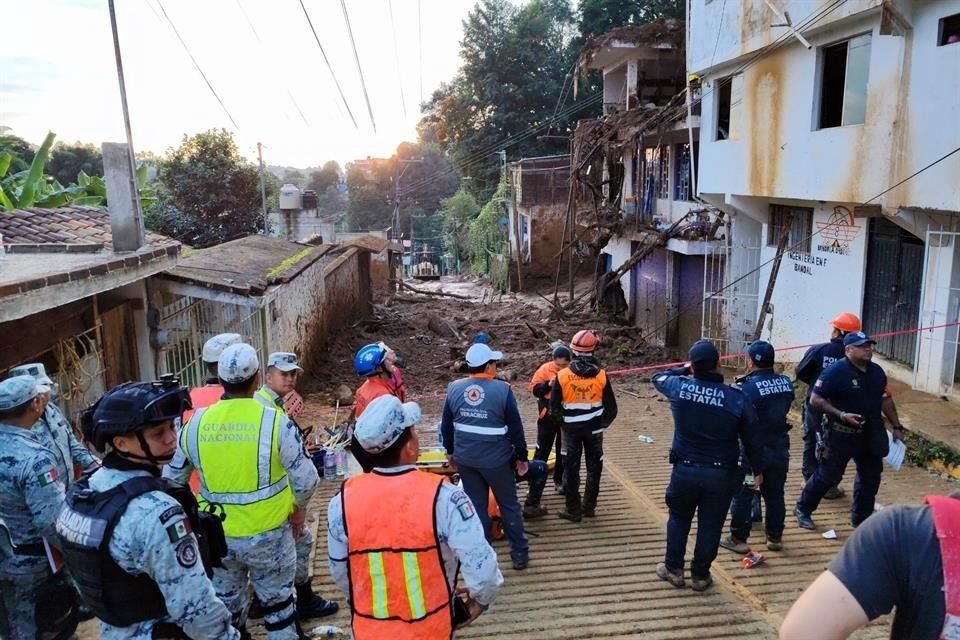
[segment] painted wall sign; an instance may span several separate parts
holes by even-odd
[[[854,215],[847,206],[839,205],[833,208],[833,212],[827,222],[816,222],[817,232],[817,251],[842,255],[849,255],[851,242],[859,235],[863,227],[855,223]]]

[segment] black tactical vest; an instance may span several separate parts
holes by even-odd
[[[188,488],[178,486],[165,479],[150,477],[135,477],[107,491],[95,492],[89,488],[89,477],[85,476],[70,488],[66,497],[66,505],[57,522],[57,532],[65,557],[66,563],[79,589],[83,601],[98,618],[114,626],[123,627],[164,617],[167,613],[164,598],[156,583],[146,574],[130,574],[118,565],[110,555],[109,544],[115,527],[126,510],[128,503],[135,498],[150,491],[158,491],[169,494],[182,505],[194,532],[200,537],[203,528],[199,521],[197,502]],[[214,566],[219,566],[219,553],[212,559],[206,557],[206,545],[200,542],[201,556],[209,574]]]

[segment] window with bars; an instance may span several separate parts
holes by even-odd
[[[667,147],[659,147],[658,150],[659,163],[658,168],[658,177],[656,186],[657,198],[662,199],[670,199],[670,165],[669,156],[667,152]]]
[[[675,163],[674,200],[681,201],[690,201],[694,195],[692,192],[692,176],[690,170],[690,148],[688,143],[676,144],[674,149]],[[693,165],[695,172],[698,166],[698,149],[699,143],[694,142]]]
[[[804,253],[811,253],[812,243],[813,209],[805,207],[795,207],[780,205],[770,205],[770,217],[768,227],[767,246],[776,247],[779,243],[780,239],[785,227],[789,226],[787,245],[789,251]]]

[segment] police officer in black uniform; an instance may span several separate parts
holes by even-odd
[[[190,405],[188,390],[171,377],[156,382],[126,383],[107,392],[81,419],[85,437],[100,451],[107,451],[102,468],[76,482],[67,493],[66,505],[57,520],[56,529],[69,568],[85,603],[102,622],[101,639],[118,640],[146,637],[239,640],[240,632],[231,625],[231,614],[216,595],[207,573],[226,551],[223,533],[216,518],[201,512],[188,488],[179,488],[160,477],[162,467],[172,459],[178,439],[175,424]]]
[[[880,485],[884,457],[890,450],[882,415],[887,414],[893,425],[893,438],[900,440],[905,432],[899,422],[894,404],[887,391],[887,379],[884,370],[872,361],[872,348],[875,343],[865,332],[849,333],[844,339],[845,358],[827,368],[816,381],[810,400],[811,406],[824,414],[823,439],[819,466],[806,483],[795,508],[795,514],[799,526],[808,529],[816,529],[812,516],[829,488],[840,482],[850,459],[854,460],[857,470],[854,482],[850,521],[856,527],[874,512],[876,495]]]
[[[763,485],[757,489],[753,485],[753,472],[741,449],[741,488],[734,497],[731,507],[730,535],[719,542],[723,547],[739,553],[747,553],[751,549],[747,544],[751,529],[751,508],[758,489],[766,506],[765,528],[767,548],[774,551],[782,550],[782,537],[786,512],[784,490],[789,464],[789,431],[791,427],[786,419],[794,398],[794,388],[790,378],[774,371],[775,353],[773,345],[766,341],[758,340],[749,345],[747,352],[750,372],[737,380],[739,387],[756,408],[762,445],[763,465]]]
[[[832,334],[829,342],[815,345],[809,348],[795,368],[796,377],[808,385],[806,396],[803,405],[803,437],[802,474],[804,481],[808,480],[818,465],[816,454],[817,443],[822,437],[820,429],[823,414],[818,410],[810,406],[809,401],[815,382],[826,368],[845,357],[843,339],[847,334],[861,329],[860,319],[852,313],[844,311],[831,320]],[[837,486],[830,489],[824,497],[828,499],[835,499],[844,496],[843,491]]]
[[[756,413],[752,403],[740,390],[725,384],[719,369],[719,353],[711,342],[702,340],[695,343],[689,351],[690,365],[655,375],[652,380],[654,387],[669,399],[676,427],[669,459],[674,466],[666,493],[666,501],[669,511],[665,560],[656,567],[657,576],[678,588],[685,586],[683,573],[686,542],[694,515],[699,512],[697,538],[691,569],[692,589],[703,592],[712,585],[710,567],[717,554],[723,523],[739,479],[738,460],[741,441],[758,485],[762,486],[763,460]]]

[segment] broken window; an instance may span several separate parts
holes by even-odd
[[[795,207],[771,204],[770,209],[770,215],[767,234],[767,246],[777,247],[785,227],[789,227],[787,245],[788,251],[810,253],[812,244],[813,209],[805,207]]]
[[[676,160],[674,190],[674,200],[681,201],[691,201],[693,196],[692,189],[692,178],[690,170],[690,155],[688,142],[675,145],[675,154]],[[693,166],[697,175],[700,175],[697,170],[698,164],[698,143],[694,142]]]
[[[657,185],[656,184],[657,197],[660,199],[670,199],[670,165],[669,156],[667,151],[667,147],[659,147],[658,152],[659,161]]]
[[[957,14],[940,19],[939,24],[938,46],[942,46],[952,44],[960,44],[960,14]]]
[[[742,84],[742,73],[715,80],[715,85],[717,108],[715,139],[720,140],[739,139],[739,124],[742,102],[743,89]]]
[[[871,42],[871,34],[865,34],[843,42],[828,46],[823,48],[820,93],[819,129],[865,123]]]

